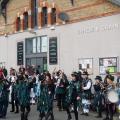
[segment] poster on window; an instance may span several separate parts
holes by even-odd
[[[117,71],[117,57],[110,57],[108,58],[99,58],[99,64],[100,74],[105,74],[107,69],[111,74],[118,72]]]
[[[89,74],[93,74],[93,59],[91,58],[83,58],[79,59],[79,70],[83,71],[86,70],[87,70]]]

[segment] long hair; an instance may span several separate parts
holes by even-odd
[[[47,72],[46,77],[48,77],[48,80],[45,79],[46,84],[53,84],[53,80],[51,79],[51,75],[52,74],[48,73]]]

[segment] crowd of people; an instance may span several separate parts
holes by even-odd
[[[89,116],[89,112],[91,109],[97,111],[97,118],[101,118],[102,116],[102,111],[105,110],[106,114],[105,113],[106,117],[102,120],[113,120],[114,112],[115,114],[117,104],[119,104],[120,100],[120,73],[118,74],[116,84],[114,81],[114,76],[112,75],[107,71],[106,76],[103,81],[101,76],[96,76],[95,79],[95,84],[89,77],[89,75],[87,71],[72,72],[71,75],[71,79],[68,79],[68,78],[64,72],[60,70],[52,73],[50,74],[48,71],[40,74],[39,70],[35,69],[31,67],[30,69],[25,69],[22,65],[17,72],[15,69],[11,68],[10,70],[10,74],[8,76],[8,73],[5,67],[1,68],[0,69],[0,118],[6,118],[7,110],[9,104],[10,102],[11,107],[11,111],[9,112],[21,113],[21,120],[28,120],[28,115],[31,109],[31,104],[36,104],[37,106],[37,110],[39,113],[39,120],[43,120],[44,117],[45,119],[46,120],[55,120],[54,115],[53,109],[55,105],[54,106],[54,101],[57,101],[57,105],[58,111],[66,111],[66,118],[67,120],[71,120],[72,118],[71,112],[72,113],[73,112],[75,116],[75,120],[79,120],[78,115],[78,110],[82,111],[80,115]],[[118,93],[119,97],[119,101],[116,103],[111,102],[108,98],[108,93],[111,91],[115,91]],[[93,88],[94,89],[94,93],[90,90]]]

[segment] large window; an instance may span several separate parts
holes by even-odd
[[[37,20],[38,8],[38,0],[32,0],[31,4],[32,14],[32,26],[35,27],[37,26]]]
[[[16,25],[17,29],[16,27],[17,31],[20,31],[21,27],[21,22],[20,17],[17,17]]]
[[[53,26],[56,22],[56,9],[54,8],[52,8],[51,17],[51,23]]]
[[[24,30],[28,29],[28,12],[25,12],[24,15]]]
[[[48,16],[47,15],[47,7],[43,7],[42,10],[42,25],[45,26],[47,25]]]
[[[27,39],[26,42],[26,53],[27,55],[32,54],[40,53],[47,52],[47,47],[48,41],[47,36],[42,36],[40,37],[36,37]]]

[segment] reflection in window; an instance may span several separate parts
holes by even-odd
[[[33,41],[33,53],[36,53],[36,38],[34,38]]]
[[[41,52],[47,52],[47,41],[48,43],[47,37],[41,37],[42,42],[41,47]]]

